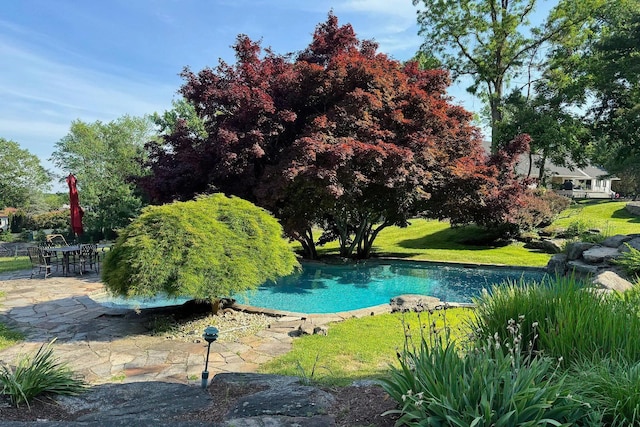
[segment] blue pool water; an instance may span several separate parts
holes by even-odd
[[[445,302],[471,302],[472,298],[479,295],[482,290],[509,279],[542,280],[544,273],[532,270],[476,267],[471,268],[449,265],[398,261],[368,262],[355,265],[330,265],[317,263],[305,263],[301,272],[280,279],[275,283],[269,282],[261,286],[256,290],[232,296],[238,303],[271,309],[307,313],[332,313],[359,309],[387,303],[394,297],[403,294],[420,294],[436,297]],[[168,299],[150,301],[128,300],[114,298],[102,299],[101,304],[114,307],[151,307],[184,303],[189,298]]]

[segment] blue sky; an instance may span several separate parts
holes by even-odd
[[[140,116],[169,108],[182,82],[178,74],[186,65],[196,72],[206,66],[216,66],[219,58],[234,63],[232,46],[238,34],[245,33],[255,40],[262,40],[263,47],[271,46],[277,54],[301,50],[308,45],[316,24],[325,21],[331,8],[342,23],[351,23],[359,38],[374,39],[380,44],[380,50],[399,60],[406,60],[414,55],[421,43],[416,22],[416,9],[410,0],[83,0],[20,0],[3,2],[0,18],[0,137],[12,140],[39,157],[46,168],[54,169],[48,159],[54,150],[54,144],[68,133],[71,121],[78,119],[87,122],[113,120],[125,114]],[[463,84],[451,87],[450,94],[470,111],[479,112],[482,103],[465,94]]]

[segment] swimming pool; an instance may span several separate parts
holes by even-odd
[[[394,297],[403,294],[418,294],[436,297],[445,302],[457,302],[468,303],[484,289],[508,279],[542,280],[544,273],[538,270],[529,270],[505,268],[475,267],[471,268],[457,265],[399,261],[368,261],[363,263],[344,265],[337,265],[317,263],[304,263],[301,272],[279,279],[276,283],[268,282],[255,290],[233,296],[238,303],[270,309],[306,313],[332,313],[359,309],[387,303]],[[127,300],[120,298],[93,298],[105,306],[129,308],[138,306],[144,308],[184,303],[189,298],[142,300]]]

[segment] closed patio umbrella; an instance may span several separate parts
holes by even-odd
[[[70,212],[71,222],[71,226],[72,230],[75,235],[79,235],[83,233],[82,217],[84,213],[79,203],[79,198],[77,189],[76,185],[77,181],[76,177],[72,174],[69,174],[66,180],[69,187]]]

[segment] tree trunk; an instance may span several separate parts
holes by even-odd
[[[364,242],[364,248],[361,255],[360,253],[361,258],[369,258],[371,254],[371,250],[374,241],[381,230],[391,225],[385,221],[381,225],[371,232],[369,233],[367,238]]]
[[[503,86],[502,79],[500,78],[488,83],[489,89],[489,99],[491,118],[490,116],[491,134],[491,152],[494,153],[498,151],[497,128],[498,124],[501,122],[503,117],[502,112],[502,102]]]
[[[297,239],[301,244],[303,248],[303,257],[309,259],[318,259],[317,251],[314,240],[313,235],[311,228],[307,228],[301,236]]]
[[[544,167],[545,169],[546,159],[546,151],[543,151],[543,153],[540,160],[539,167],[539,171],[538,180],[541,186],[544,186],[545,182]]]

